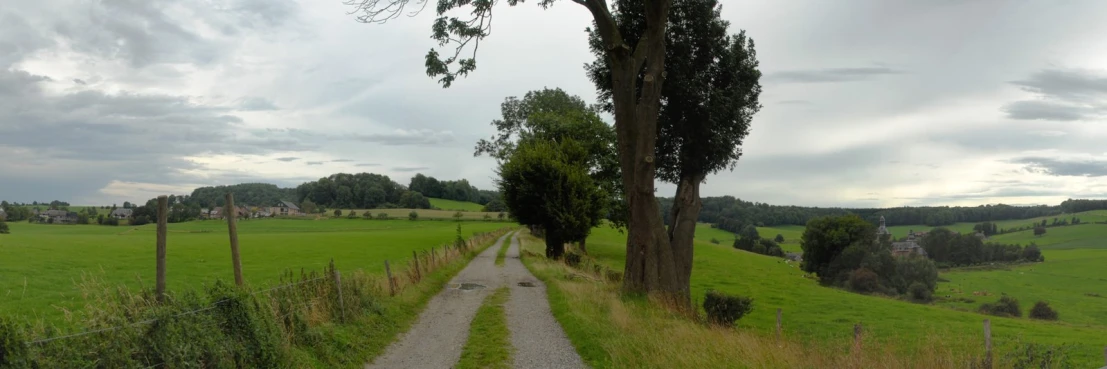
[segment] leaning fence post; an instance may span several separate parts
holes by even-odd
[[[413,250],[413,261],[416,273],[416,282],[421,281],[422,278],[420,269],[419,260],[418,256],[416,251]]]
[[[341,281],[341,275],[339,271],[335,268],[333,259],[330,260],[330,266],[335,285],[335,287],[337,294],[337,300],[339,308],[340,317],[340,321],[345,321],[345,316],[344,301],[342,296]]]
[[[237,229],[237,210],[234,205],[233,193],[227,193],[225,196],[225,207],[223,213],[227,216],[228,226],[230,237],[232,260],[234,272],[235,282],[237,286],[243,286],[243,281],[238,244]]]
[[[432,245],[430,254],[431,260],[431,265],[436,268],[437,266],[435,254],[435,246],[434,248]]]
[[[990,319],[984,319],[983,321],[985,341],[985,355],[984,368],[989,369],[993,367],[993,358],[992,347],[991,332]]]
[[[156,295],[158,301],[164,301],[164,297],[166,281],[166,262],[167,224],[168,206],[167,195],[158,196],[156,250]]]
[[[395,290],[395,286],[390,269],[390,268],[388,260],[385,260],[385,262],[386,272],[389,284],[390,290],[390,296],[394,296],[396,292]]]
[[[779,342],[782,338],[782,309],[778,308],[776,312],[776,326],[777,338]]]

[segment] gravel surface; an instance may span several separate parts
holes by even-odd
[[[518,233],[503,235],[497,242],[479,255],[449,283],[452,288],[447,288],[432,299],[413,327],[371,364],[367,364],[365,368],[453,368],[458,361],[468,337],[470,324],[483,300],[501,286],[508,285],[511,291],[505,310],[511,342],[514,347],[513,367],[529,369],[562,368],[587,368],[551,313],[544,284],[530,273],[520,261]],[[495,266],[496,255],[502,244],[511,235],[510,247],[507,251],[504,268]],[[458,283],[479,283],[487,288],[467,291],[456,289]],[[519,282],[529,282],[533,287],[520,286]]]
[[[454,287],[461,283],[477,283],[487,287],[482,289],[462,290],[455,288],[446,288],[432,299],[419,317],[414,326],[372,363],[364,367],[369,368],[451,368],[458,362],[463,347],[468,339],[470,323],[483,300],[504,282],[499,268],[494,265],[497,252],[502,244],[511,234],[503,236],[493,245],[473,259],[448,285]]]
[[[519,259],[520,253],[517,235],[513,239],[505,258],[504,273],[511,291],[509,300],[505,306],[508,326],[511,333],[511,342],[515,349],[513,368],[587,368],[551,312],[546,292],[546,286],[529,272]],[[529,282],[533,287],[520,286],[519,282]]]

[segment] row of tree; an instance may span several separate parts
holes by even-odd
[[[1025,247],[1015,244],[1006,244],[987,242],[972,234],[959,234],[948,229],[939,227],[928,232],[920,241],[920,245],[927,252],[927,256],[942,266],[965,266],[996,262],[1035,262],[1044,261],[1039,248],[1033,243]]]
[[[481,190],[470,184],[466,179],[462,179],[454,181],[446,180],[441,180],[418,173],[412,178],[408,187],[409,190],[419,192],[428,197],[476,203],[484,205],[500,198],[499,193],[487,190]]]

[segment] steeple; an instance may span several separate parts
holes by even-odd
[[[880,224],[880,228],[885,228],[885,217],[883,216],[881,216],[879,220]]]

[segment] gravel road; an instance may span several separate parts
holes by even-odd
[[[452,368],[458,361],[468,337],[470,323],[483,300],[496,289],[506,284],[512,291],[505,308],[506,316],[511,335],[510,340],[514,348],[514,367],[530,369],[561,368],[582,368],[586,367],[558,323],[551,314],[544,284],[533,276],[520,261],[518,233],[503,235],[497,242],[479,255],[451,281],[445,289],[431,300],[413,327],[371,364],[367,364],[365,368]],[[495,260],[497,252],[510,235],[511,239],[504,267],[496,267]],[[455,288],[462,283],[474,283],[487,286],[483,289],[463,290]],[[519,282],[527,282],[534,287],[519,286]]]

